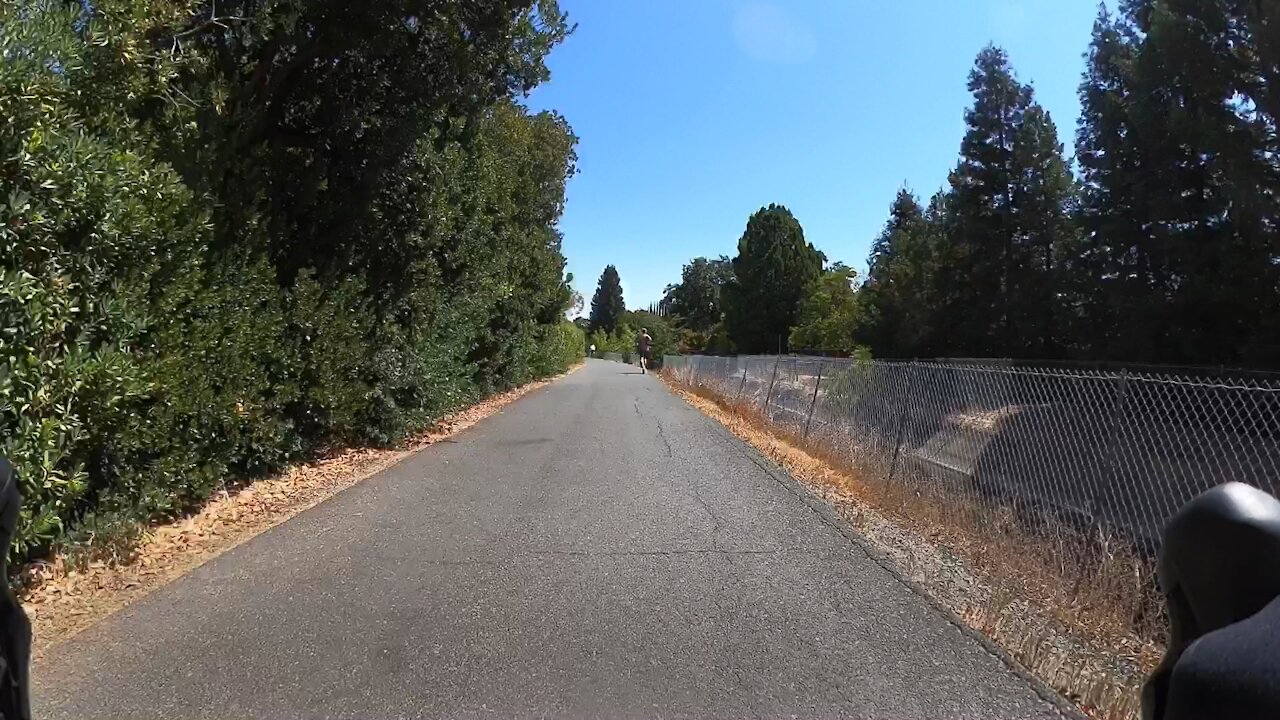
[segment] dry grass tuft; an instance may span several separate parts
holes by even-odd
[[[900,468],[895,481],[883,481],[884,470],[863,459],[847,438],[803,437],[791,429],[770,422],[757,407],[736,402],[707,387],[686,385],[670,374],[663,375],[670,386],[686,400],[775,461],[815,493],[828,501],[908,576],[975,629],[987,635],[1031,671],[1092,716],[1109,720],[1138,718],[1140,685],[1163,651],[1163,617],[1149,562],[1105,536],[1086,536],[1071,528],[1041,526],[1033,530],[1014,508],[988,506],[958,490]]]
[[[457,434],[523,396],[552,382],[555,378],[532,383],[488,399],[440,420],[432,429],[393,449],[346,449],[314,462],[293,467],[281,475],[248,484],[238,491],[218,494],[197,512],[180,520],[146,529],[138,543],[111,556],[64,554],[47,561],[32,563],[21,570],[19,597],[33,625],[36,657],[117,610],[222,553],[283,522],[426,447]]]

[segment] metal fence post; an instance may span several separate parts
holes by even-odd
[[[1116,402],[1113,407],[1108,428],[1107,446],[1104,460],[1107,471],[1107,479],[1108,485],[1114,485],[1118,474],[1118,467],[1117,456],[1119,447],[1118,436],[1118,428],[1126,406],[1128,377],[1127,370],[1123,369],[1119,373]],[[1101,480],[1095,487],[1089,512],[1089,519],[1100,525],[1098,514],[1101,508],[1101,497],[1104,490],[1103,484]]]
[[[776,381],[778,367],[781,357],[779,354],[776,358],[770,383],[762,407],[762,412],[768,413],[768,407],[774,385]]]
[[[743,371],[739,389],[735,398],[735,401],[741,400],[740,399],[744,389],[747,376],[747,372],[749,364],[749,359],[743,359]]]
[[[887,482],[891,482],[895,472],[904,438],[908,391],[903,387],[902,392],[899,415],[895,437],[893,455],[887,478]],[[907,366],[910,368],[915,366]]]
[[[819,389],[821,382],[824,363],[820,361],[819,365],[814,391],[812,396],[806,420],[803,438],[806,439],[809,433]]]

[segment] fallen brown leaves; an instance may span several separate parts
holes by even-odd
[[[827,501],[906,576],[975,629],[987,636],[1040,678],[1094,717],[1116,720],[1139,717],[1138,695],[1143,676],[1158,660],[1162,648],[1124,629],[1122,619],[1131,609],[1108,601],[1116,595],[1082,593],[1079,579],[1053,571],[1028,550],[1036,541],[1016,533],[1015,523],[1004,523],[987,512],[979,521],[988,526],[976,531],[971,521],[956,521],[967,512],[953,497],[930,498],[905,484],[869,483],[847,458],[827,457],[823,447],[786,435],[785,429],[773,426],[753,407],[737,407],[704,388],[684,386],[669,375],[663,377],[675,393],[784,468],[813,493]]]
[[[36,657],[113,612],[222,553],[316,505],[343,490],[395,464],[418,451],[470,427],[519,398],[556,380],[552,379],[532,383],[488,399],[441,419],[433,428],[392,449],[346,449],[309,464],[294,466],[279,476],[257,481],[238,491],[216,495],[199,511],[178,521],[150,528],[130,555],[115,562],[97,561],[77,566],[64,555],[22,569],[20,599],[33,624]]]

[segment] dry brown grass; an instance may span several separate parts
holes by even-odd
[[[974,628],[995,641],[1028,669],[1094,717],[1114,720],[1138,718],[1140,682],[1162,653],[1163,622],[1149,563],[1109,537],[1084,535],[1073,527],[1045,526],[1032,529],[1009,507],[992,507],[959,491],[900,470],[893,482],[883,481],[884,470],[858,455],[848,442],[800,434],[770,422],[758,409],[721,396],[712,388],[685,385],[665,374],[668,384],[691,403],[778,463],[813,492],[828,500],[870,541],[891,558],[905,574]]]
[[[318,461],[293,467],[283,474],[251,483],[235,492],[219,494],[198,511],[182,519],[149,528],[127,554],[86,560],[64,554],[49,560],[31,564],[21,570],[19,597],[33,625],[35,640],[33,654],[40,658],[50,647],[75,635],[108,615],[221,554],[429,446],[457,434],[523,396],[552,382],[556,378],[532,383],[491,398],[442,419],[434,428],[392,449],[346,449]]]

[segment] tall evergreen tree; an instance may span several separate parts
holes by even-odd
[[[1275,3],[1226,0],[1211,3],[1167,0],[1154,4],[1151,14],[1135,16],[1146,33],[1135,72],[1137,82],[1147,93],[1145,118],[1160,111],[1170,129],[1163,159],[1181,159],[1167,174],[1178,179],[1158,194],[1160,217],[1176,220],[1158,225],[1171,243],[1173,292],[1170,354],[1180,361],[1214,364],[1230,363],[1269,364],[1280,362],[1280,336],[1276,334],[1280,302],[1280,168],[1276,121],[1280,91],[1268,83],[1278,77]]]
[[[1014,178],[1014,140],[1030,98],[1030,90],[1016,81],[1004,50],[990,45],[979,53],[967,84],[975,103],[965,113],[967,129],[961,145],[961,159],[951,175],[952,211],[947,236],[949,260],[947,270],[952,276],[944,302],[949,335],[946,344],[952,353],[968,355],[994,354],[1011,344],[1010,299],[1007,291],[1014,264],[1014,239],[1012,213]]]
[[[868,279],[861,291],[864,320],[858,334],[859,341],[868,345],[877,356],[894,358],[918,356],[925,353],[932,330],[933,295],[929,286],[934,272],[934,237],[924,212],[913,194],[905,188],[900,190],[890,208],[890,216],[884,229],[873,243],[868,262]]]
[[[1086,356],[1132,359],[1142,356],[1142,349],[1159,346],[1158,314],[1156,269],[1151,262],[1155,255],[1148,239],[1144,183],[1149,174],[1141,172],[1142,161],[1137,131],[1128,108],[1132,101],[1131,77],[1137,41],[1132,28],[1112,17],[1105,7],[1100,7],[1087,57],[1087,66],[1079,93],[1082,108],[1076,142],[1081,188],[1077,217],[1082,236],[1079,273],[1072,275],[1084,318],[1074,342]]]
[[[1085,104],[1080,133],[1080,152],[1087,190],[1082,216],[1104,280],[1092,307],[1114,310],[1094,351],[1114,358],[1201,364],[1275,364],[1280,361],[1280,307],[1277,227],[1280,222],[1280,165],[1277,140],[1276,45],[1266,4],[1239,1],[1138,0],[1122,4],[1122,16],[1114,21],[1100,13],[1081,97]]]
[[[742,353],[771,352],[786,348],[791,327],[795,324],[798,304],[811,283],[821,275],[826,257],[805,240],[801,225],[789,210],[782,205],[772,204],[752,215],[738,244],[738,254],[732,261],[734,279],[725,289],[725,320],[731,338]]]
[[[613,333],[617,328],[619,321],[626,311],[619,275],[614,265],[608,265],[603,271],[598,282],[597,288],[591,302],[590,325],[590,331],[603,330],[608,333]]]
[[[1078,237],[1069,212],[1074,206],[1075,184],[1063,155],[1063,148],[1050,114],[1033,102],[1027,107],[1014,138],[1012,206],[1010,210],[1013,238],[1011,249],[1011,271],[1005,280],[1009,306],[1008,325],[1014,330],[1006,346],[1006,354],[1023,358],[1050,358],[1062,355],[1069,341],[1067,329],[1073,325],[1065,286],[1069,265],[1079,252]]]
[[[938,348],[947,354],[1016,356],[1058,354],[1056,327],[1062,295],[1057,285],[1057,270],[1070,235],[1067,212],[1071,202],[1072,184],[1051,119],[1034,101],[1032,88],[1017,81],[1004,51],[990,45],[979,53],[967,84],[975,100],[965,117],[968,128],[961,145],[961,159],[950,177],[945,235],[934,289],[938,299]]]

